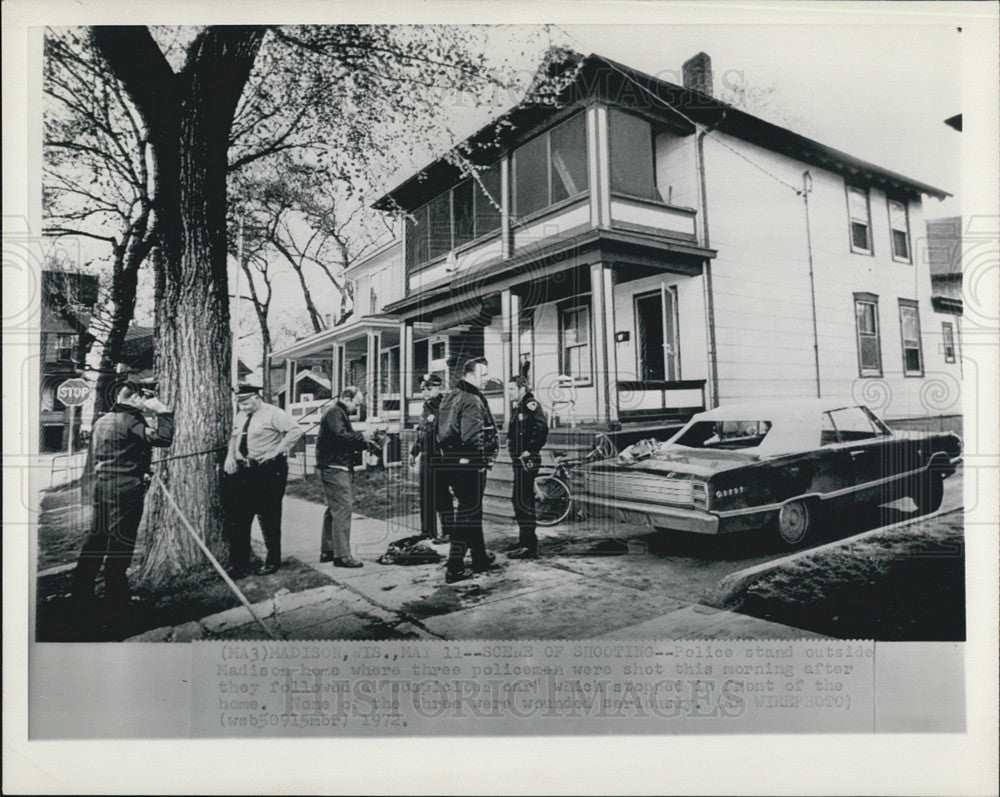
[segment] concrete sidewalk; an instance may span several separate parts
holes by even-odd
[[[383,521],[356,515],[352,523],[353,554],[366,563],[362,569],[343,569],[319,562],[320,532],[324,507],[301,499],[285,497],[283,524],[283,554],[297,558],[333,579],[331,585],[295,593],[282,592],[253,606],[254,612],[277,638],[300,640],[371,639],[777,639],[822,638],[814,633],[698,604],[652,590],[576,572],[562,565],[557,557],[513,562],[498,554],[499,569],[453,585],[444,584],[443,563],[448,546],[436,546],[443,559],[440,563],[414,566],[382,565],[375,562],[391,541],[418,533],[417,515]],[[266,633],[243,606],[179,626],[159,628],[134,637],[130,641],[185,641],[195,639],[267,639]],[[515,527],[486,523],[487,544],[498,549],[517,538]],[[543,540],[552,530],[540,529]]]

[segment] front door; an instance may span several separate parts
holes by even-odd
[[[676,303],[673,291],[664,285],[657,291],[635,296],[635,307],[637,338],[637,372],[641,381],[671,381],[679,378],[678,357],[676,342]]]

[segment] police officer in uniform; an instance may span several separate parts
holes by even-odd
[[[410,449],[410,463],[412,468],[420,456],[421,531],[424,536],[441,542],[450,541],[453,518],[452,497],[445,479],[438,469],[440,455],[436,438],[439,411],[444,390],[442,378],[436,374],[429,374],[424,379],[421,386],[425,398],[417,437]],[[438,535],[438,518],[441,522],[441,536]]]
[[[541,464],[540,452],[547,439],[548,425],[545,413],[529,388],[527,376],[519,374],[511,377],[508,387],[513,407],[508,429],[508,447],[513,469],[513,485],[512,500],[515,519],[519,527],[519,541],[508,553],[508,558],[519,559],[537,558],[538,544],[536,533],[534,483]]]
[[[441,452],[441,466],[458,503],[451,538],[451,546],[446,567],[446,583],[452,583],[494,568],[495,554],[486,550],[482,527],[483,503],[487,471],[492,464],[498,450],[498,436],[494,420],[481,389],[488,375],[488,362],[484,357],[469,359],[464,365],[462,378],[456,387],[442,398],[439,413],[437,439]],[[464,559],[466,551],[471,552],[472,572],[465,570]]]
[[[276,572],[281,563],[281,513],[288,472],[287,455],[303,435],[301,427],[281,408],[262,401],[259,386],[243,383],[235,388],[237,411],[224,468],[226,475],[225,488],[230,547],[230,573],[235,577],[243,577],[249,573],[251,527],[254,516],[258,516],[267,551],[267,561],[258,572],[264,576]]]
[[[82,549],[73,579],[72,594],[78,610],[90,610],[94,597],[94,582],[102,563],[105,568],[105,598],[114,620],[123,620],[130,598],[126,572],[133,556],[137,532],[143,512],[144,498],[149,481],[152,447],[167,447],[173,442],[174,420],[172,411],[155,397],[151,388],[129,379],[119,388],[114,406],[94,424],[91,440],[91,452],[94,468],[93,517],[91,529]],[[146,424],[144,412],[156,415],[156,426]]]

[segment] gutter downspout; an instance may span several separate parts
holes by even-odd
[[[707,257],[704,263],[706,312],[707,316],[707,342],[709,365],[709,408],[717,407],[719,402],[718,373],[711,263],[711,259]],[[702,130],[698,135],[696,152],[700,189],[703,246],[710,249],[710,238],[708,216],[706,176],[704,154],[704,138],[722,124],[726,117],[727,111],[723,110],[722,114],[716,122]]]
[[[803,187],[801,191],[804,201],[808,256],[813,336],[814,359],[815,365],[816,391],[817,398],[821,398],[821,387],[819,353],[817,317],[813,255],[811,240],[811,230],[808,197],[812,189],[812,180],[811,175],[807,169],[803,174]]]

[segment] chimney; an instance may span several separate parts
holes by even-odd
[[[683,84],[685,88],[692,89],[713,97],[713,76],[710,56],[703,52],[699,52],[684,63],[682,67]]]

